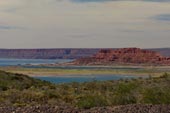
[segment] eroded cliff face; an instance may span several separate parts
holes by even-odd
[[[146,64],[163,65],[170,65],[170,57],[165,57],[160,54],[157,52],[148,50],[144,50],[139,48],[121,48],[123,49],[118,49],[114,50],[110,49],[103,49],[101,50],[96,54],[90,57],[82,58],[75,61],[73,63],[77,65],[97,65],[104,64],[102,65],[117,64]]]
[[[62,48],[64,49],[0,49],[0,58],[16,58],[21,59],[19,58],[26,59],[78,59],[84,57],[91,56],[95,54],[100,51],[101,54],[103,54],[105,53],[102,53],[101,49],[95,49],[91,48],[87,49],[84,48],[80,49],[68,49]],[[164,56],[170,56],[170,48],[162,48],[158,49],[149,49],[147,50],[155,51],[160,53]],[[115,50],[115,48],[111,48],[113,49],[107,49],[107,51],[110,50]],[[103,55],[99,56],[101,57]],[[109,57],[114,57],[112,56],[111,56]]]

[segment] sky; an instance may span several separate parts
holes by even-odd
[[[0,0],[0,48],[115,48],[128,47],[151,48],[157,48],[170,47],[170,0]]]

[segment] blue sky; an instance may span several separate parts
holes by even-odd
[[[166,47],[170,47],[170,0],[2,0],[0,3],[0,48],[103,48],[132,47],[151,48]]]

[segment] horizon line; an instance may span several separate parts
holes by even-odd
[[[0,48],[0,50],[27,50],[36,49],[34,50],[38,49],[43,50],[43,49],[47,50],[52,49],[114,49],[127,48],[134,48],[147,49],[170,49],[170,47],[157,47],[149,48],[135,47],[114,47],[116,48],[113,47],[109,48],[111,47],[106,48],[106,47],[101,48],[103,47],[99,48],[100,47],[92,48],[94,47],[90,48]]]

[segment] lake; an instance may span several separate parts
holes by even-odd
[[[65,66],[47,67],[37,66],[40,64],[49,64],[60,63],[69,62],[73,60],[65,59],[0,59],[0,66],[21,66],[25,68],[47,68],[64,69],[95,69],[99,70],[106,69],[110,70],[114,69],[118,70],[126,70],[133,69],[137,70],[140,68],[129,68],[127,67],[123,68],[107,67],[89,66]],[[120,75],[66,75],[68,76],[64,76],[48,77],[35,77],[35,78],[47,81],[58,84],[61,83],[79,82],[88,82],[96,80],[98,81],[115,80],[124,79],[137,78],[140,76]],[[31,66],[27,65],[25,64],[31,64]]]
[[[29,64],[34,65],[43,64],[47,64],[62,63],[71,61],[73,60],[65,59],[0,59],[0,66],[13,66],[24,65]]]
[[[68,76],[64,76],[48,77],[33,77],[41,80],[52,82],[51,83],[59,84],[62,83],[80,82],[90,82],[95,80],[100,81],[115,80],[126,79],[137,78],[142,77],[141,76],[137,76],[123,75],[88,75],[84,76],[86,75],[81,76],[83,75],[77,76],[72,75]],[[144,79],[146,76],[142,76]]]

